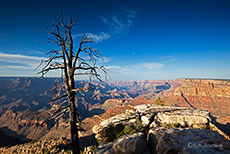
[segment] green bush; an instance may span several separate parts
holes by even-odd
[[[178,123],[172,123],[171,126],[171,128],[176,128],[180,127],[180,124]]]
[[[106,128],[107,129],[102,130],[100,134],[101,134],[102,138],[101,139],[97,139],[98,144],[100,144],[104,142],[112,142],[118,138],[124,135],[129,134],[134,134],[134,133],[143,131],[144,127],[142,124],[140,116],[138,117],[136,117],[136,122],[131,124],[125,125],[122,123],[115,125],[111,125]],[[129,116],[128,114],[127,116]]]
[[[165,104],[165,100],[160,98],[159,97],[156,101],[156,104],[160,106],[164,106]]]
[[[124,129],[118,133],[116,135],[116,139],[124,135],[129,134],[133,134],[139,132],[143,130],[143,127],[140,117],[137,117],[136,119],[136,123],[133,125],[125,125]]]
[[[162,123],[161,126],[167,128],[180,128],[182,126],[180,124],[176,122],[177,123]]]
[[[126,125],[122,131],[116,134],[116,139],[124,135],[129,134],[133,134],[137,132],[137,130],[131,126],[130,125]]]
[[[103,142],[99,139],[97,139],[97,143],[100,144]]]
[[[44,149],[44,154],[50,154],[52,152],[50,150],[46,149]]]
[[[101,140],[98,140],[99,145],[100,144],[104,142],[111,142],[115,140],[116,139],[118,138],[116,137],[118,133],[122,132],[124,128],[124,125],[120,123],[120,124],[115,125],[111,125],[107,127],[108,128],[102,130],[100,134],[101,136]]]

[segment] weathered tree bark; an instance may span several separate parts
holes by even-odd
[[[70,110],[69,113],[69,117],[71,133],[72,149],[72,153],[75,154],[80,154],[80,147],[78,135],[77,117],[76,113],[75,98],[75,92],[70,90],[68,91],[69,105]],[[70,88],[73,89],[75,88],[74,78],[71,74],[70,76],[69,83],[70,84]]]
[[[80,154],[80,147],[79,142],[78,133],[80,126],[80,119],[75,104],[75,96],[77,91],[82,94],[82,90],[86,92],[94,88],[91,87],[75,87],[75,82],[74,77],[78,75],[88,75],[91,82],[92,77],[101,82],[102,80],[100,75],[96,70],[102,70],[107,75],[107,71],[104,66],[96,67],[96,58],[102,58],[102,57],[98,50],[91,47],[83,47],[83,45],[92,42],[96,42],[91,38],[90,38],[85,35],[84,34],[80,43],[78,50],[75,51],[73,47],[73,40],[71,30],[75,24],[77,20],[73,21],[71,17],[67,26],[64,22],[62,14],[61,17],[56,19],[56,24],[53,25],[53,31],[47,31],[52,35],[53,35],[55,39],[50,39],[45,43],[50,43],[52,42],[57,44],[57,46],[61,46],[61,50],[52,50],[48,52],[49,58],[46,60],[42,61],[38,67],[40,67],[44,61],[46,64],[42,68],[42,69],[39,73],[42,77],[49,72],[53,70],[61,70],[61,76],[55,81],[55,85],[52,89],[58,91],[59,94],[63,92],[62,87],[65,87],[65,92],[62,96],[58,95],[51,101],[56,101],[68,97],[68,102],[69,102],[68,106],[63,106],[67,100],[65,99],[60,105],[57,110],[52,113],[50,119],[57,119],[67,112],[69,112],[69,119],[71,132],[72,148],[72,154]],[[81,57],[81,53],[88,55],[89,60],[87,63],[87,59]],[[64,81],[58,84],[59,81],[64,78]]]
[[[70,97],[71,98],[70,101],[70,113],[69,111],[70,120],[71,136],[72,146],[72,150],[73,154],[80,154],[80,148],[78,134],[78,126],[75,124],[77,123],[76,114],[75,99],[74,100],[75,94],[71,94],[75,92],[71,92]]]

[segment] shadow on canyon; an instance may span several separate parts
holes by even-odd
[[[0,138],[0,142],[1,142],[0,146],[4,147],[5,146],[13,146],[19,144],[23,144],[29,142],[33,141],[32,140],[27,138],[26,137],[25,135],[21,135],[17,134],[18,133],[14,131],[7,128],[7,127],[4,127],[0,128],[1,133],[0,134],[1,135]]]
[[[212,123],[216,126],[227,135],[230,136],[230,123],[225,124],[225,125],[220,123],[216,121],[218,119],[214,116],[210,115],[211,119],[212,119]]]
[[[93,145],[98,145],[97,140],[95,138],[95,134],[92,135],[84,137],[82,137],[79,139],[80,145],[80,149],[83,151],[85,147],[87,147]],[[71,143],[67,143],[69,144],[61,144],[56,146],[57,149],[59,149],[56,153],[60,152],[64,149],[65,151],[69,150],[73,150],[72,149]]]

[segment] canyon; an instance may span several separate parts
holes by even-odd
[[[125,113],[127,109],[133,109],[135,106],[143,104],[156,104],[156,99],[161,98],[159,99],[165,100],[165,105],[173,107],[186,107],[192,109],[197,109],[206,110],[211,113],[211,117],[216,126],[226,135],[230,136],[230,116],[229,112],[230,106],[230,80],[202,79],[178,79],[174,80],[154,80],[132,81],[109,81],[105,84],[96,83],[93,85],[94,89],[88,93],[84,93],[85,96],[78,94],[76,103],[83,122],[81,127],[86,130],[80,133],[83,142],[81,143],[91,141],[95,144],[94,135],[92,128],[105,119],[121,114]],[[55,137],[65,137],[69,138],[69,133],[68,120],[64,118],[60,118],[58,122],[51,121],[48,123],[43,123],[49,116],[48,111],[52,111],[57,106],[58,102],[49,102],[52,99],[53,91],[45,91],[54,85],[55,78],[45,78],[41,80],[37,78],[29,78],[5,77],[0,79],[0,131],[11,137],[15,137],[20,139],[22,143],[25,142],[49,139]],[[89,83],[82,81],[78,81],[75,83],[79,86],[84,86]]]

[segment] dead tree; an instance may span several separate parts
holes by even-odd
[[[97,58],[103,58],[99,51],[93,48],[85,45],[91,42],[96,42],[91,38],[87,37],[87,35],[83,35],[78,47],[75,51],[74,48],[74,39],[72,33],[72,29],[75,24],[77,20],[73,20],[71,16],[67,24],[64,21],[62,14],[59,18],[55,18],[55,24],[52,25],[52,30],[48,30],[48,33],[54,37],[44,43],[55,43],[61,48],[58,50],[53,49],[47,53],[48,57],[47,60],[43,60],[39,66],[41,69],[41,71],[37,73],[42,75],[40,76],[43,77],[50,71],[60,70],[60,77],[56,79],[53,89],[57,91],[57,92],[52,101],[59,101],[64,99],[62,98],[66,98],[59,106],[56,111],[52,112],[50,119],[58,118],[69,111],[69,119],[71,131],[72,149],[73,154],[80,154],[80,148],[79,143],[78,132],[80,128],[80,120],[75,104],[75,96],[77,91],[81,93],[84,91],[88,91],[92,89],[92,86],[84,87],[75,87],[75,77],[85,75],[89,77],[89,82],[98,81],[102,82],[101,72],[107,74],[107,71],[104,66],[96,67],[96,62]],[[68,101],[68,107],[63,105]]]

